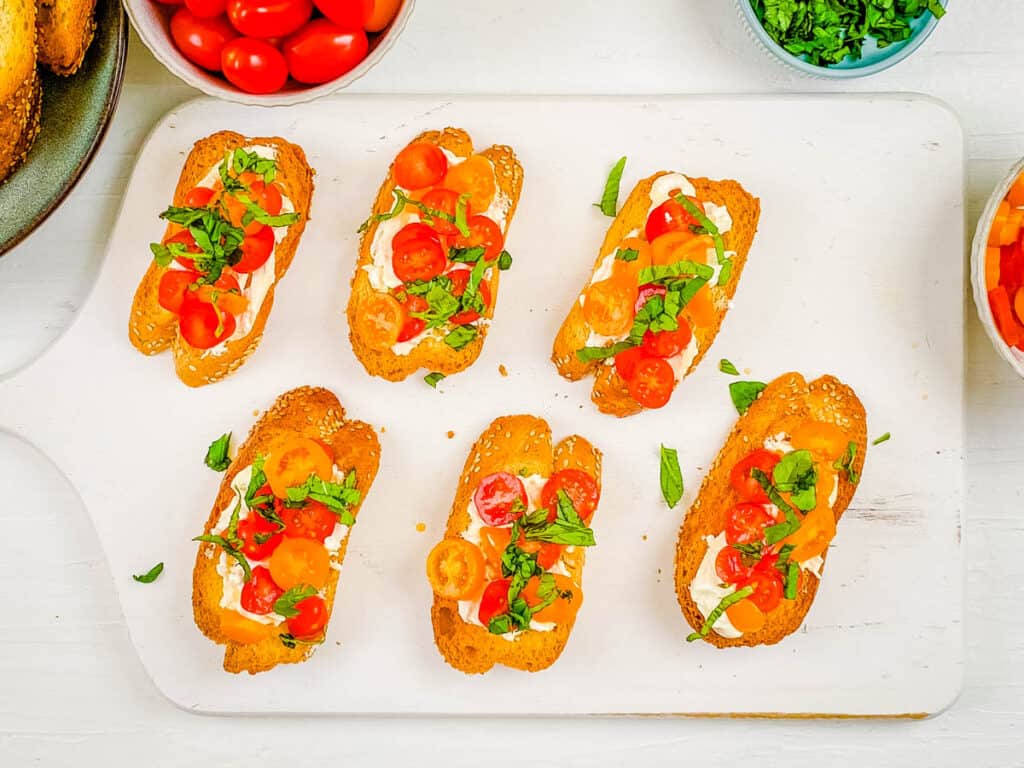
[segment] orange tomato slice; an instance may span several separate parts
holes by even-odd
[[[830,469],[825,469],[819,466],[819,478],[816,490],[817,505],[804,518],[799,529],[790,536],[783,540],[783,544],[791,544],[795,547],[790,556],[791,561],[800,563],[822,554],[836,534],[836,525],[834,512],[829,504],[829,499],[837,481],[837,475]]]
[[[715,307],[712,300],[709,286],[705,284],[696,293],[684,309],[684,314],[688,319],[692,328],[700,327],[705,328],[713,327],[717,319]]]
[[[639,274],[643,269],[650,266],[652,262],[652,250],[650,244],[637,237],[625,238],[619,245],[617,249],[622,251],[633,250],[637,251],[637,258],[632,261],[626,261],[619,259],[615,259],[612,266],[613,276],[620,277],[627,277],[634,282],[638,281]]]
[[[274,630],[273,625],[259,623],[248,618],[233,610],[227,609],[220,609],[220,633],[230,641],[240,644],[247,645],[257,643],[270,636]]]
[[[427,559],[426,569],[429,582],[436,595],[443,598],[455,600],[463,600],[474,599],[480,596],[484,583],[485,559],[480,547],[462,538],[447,538],[438,543],[431,551]]]
[[[765,615],[751,599],[744,599],[726,608],[726,615],[733,627],[744,634],[756,632],[763,628],[766,620]]]
[[[628,332],[632,326],[635,313],[635,306],[638,296],[638,287],[630,278],[614,277],[592,284],[587,290],[583,306],[584,318],[595,332],[604,336],[615,336]]]
[[[460,194],[470,194],[469,207],[476,213],[483,214],[489,207],[496,193],[496,185],[494,169],[490,161],[481,155],[473,155],[460,163],[450,167],[440,186]]]
[[[272,553],[268,565],[273,581],[284,591],[300,585],[308,585],[319,590],[327,583],[330,571],[330,558],[326,549],[320,541],[314,539],[285,537]]]
[[[364,301],[361,310],[356,316],[354,323],[358,334],[371,349],[378,351],[388,350],[397,342],[406,318],[402,305],[391,294],[375,292]]]
[[[794,448],[808,450],[818,458],[834,461],[840,458],[845,452],[849,441],[845,432],[837,426],[831,423],[816,421],[807,421],[793,431],[790,441]]]
[[[533,619],[540,622],[549,622],[557,624],[565,623],[572,620],[582,605],[583,599],[582,589],[576,585],[570,577],[559,574],[554,574],[555,586],[558,596],[551,604],[534,614]],[[540,579],[535,576],[526,584],[521,595],[530,607],[540,604],[542,601],[539,595]]]
[[[710,236],[706,235],[697,236],[689,232],[681,231],[674,231],[658,237],[652,245],[652,260],[654,265],[669,265],[682,260],[690,260],[702,264],[707,263],[707,251],[714,248],[714,241]]]
[[[480,529],[481,540],[480,547],[484,555],[486,567],[486,579],[491,580],[502,578],[501,565],[501,558],[511,541],[511,529],[507,527],[503,528],[497,527],[485,526]]]
[[[287,498],[287,489],[303,485],[310,476],[316,474],[321,480],[330,481],[333,475],[333,461],[331,455],[319,441],[303,437],[294,437],[272,449],[264,464],[264,472],[275,496],[282,499]]]

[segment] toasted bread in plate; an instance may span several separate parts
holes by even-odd
[[[855,476],[862,472],[867,448],[866,417],[864,407],[853,390],[832,376],[823,376],[809,383],[798,373],[787,373],[769,383],[746,413],[739,418],[703,482],[696,500],[688,511],[680,530],[676,551],[675,570],[676,593],[683,614],[695,631],[700,630],[706,619],[691,596],[690,587],[708,549],[704,536],[717,536],[724,528],[727,514],[739,500],[730,484],[730,472],[737,462],[778,434],[788,434],[809,420],[837,426],[857,448],[852,465]],[[815,598],[828,550],[822,553],[817,577],[806,573],[800,577],[796,599],[783,601],[768,614],[762,629],[733,638],[725,637],[711,630],[704,639],[717,647],[755,646],[775,644],[799,628]],[[857,487],[846,472],[837,472],[838,487],[832,509],[837,524],[851,501]]]
[[[252,465],[258,455],[266,455],[280,441],[296,436],[312,438],[330,447],[336,467],[344,471],[355,470],[356,486],[363,497],[350,511],[356,516],[375,478],[380,459],[380,447],[374,428],[365,423],[346,419],[345,411],[334,394],[326,389],[306,386],[283,393],[256,423],[226,471],[205,527],[205,533],[210,533],[216,525],[224,509],[233,503],[232,481],[240,471]],[[269,670],[279,664],[305,661],[311,655],[314,645],[299,644],[291,649],[282,643],[278,631],[271,631],[266,638],[252,644],[242,644],[229,640],[223,635],[220,624],[223,581],[217,567],[220,555],[220,547],[211,543],[200,543],[193,578],[193,605],[195,624],[205,636],[224,647],[224,670],[234,673],[245,671],[252,674]],[[348,539],[346,535],[331,560],[332,566],[324,592],[328,615],[332,609],[340,570],[346,552]]]
[[[36,0],[4,0],[0,5],[0,182],[8,177],[25,158],[39,130],[41,99],[41,85],[36,66],[36,51],[35,32]]]
[[[64,76],[73,74],[80,68],[86,52],[93,39],[95,28],[95,10],[96,0],[38,0],[38,13],[36,22],[39,62],[47,67],[56,74]]]

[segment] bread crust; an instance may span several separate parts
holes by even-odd
[[[364,267],[372,263],[371,245],[379,224],[376,220],[365,230],[360,243],[359,257],[351,284],[351,291],[347,311],[350,341],[355,354],[368,373],[392,381],[401,381],[422,368],[450,375],[466,369],[479,357],[497,302],[500,270],[492,269],[488,283],[493,299],[483,314],[485,321],[478,324],[478,336],[458,351],[444,343],[443,339],[425,338],[407,355],[399,355],[390,350],[373,350],[358,331],[355,319],[360,313],[363,303],[373,296],[374,290]],[[497,188],[508,197],[510,204],[503,231],[506,236],[516,211],[523,183],[523,169],[511,147],[497,144],[477,153],[490,160],[494,168]],[[448,127],[440,131],[427,131],[414,138],[410,144],[421,142],[434,144],[460,157],[468,157],[475,153],[469,133],[459,128]],[[385,213],[393,209],[395,184],[393,162],[374,202],[372,215]]]
[[[4,0],[0,5],[0,181],[4,180],[23,162],[39,131],[41,102],[41,82],[36,67],[36,54],[35,31],[36,9],[35,0]]]
[[[279,137],[247,137],[231,131],[221,131],[195,142],[182,171],[173,197],[173,206],[183,206],[185,196],[222,160],[226,151],[253,145],[267,145],[277,151],[277,181],[302,217],[289,227],[287,234],[274,248],[275,278],[248,334],[227,342],[222,353],[216,354],[193,348],[179,334],[177,316],[158,305],[159,280],[167,269],[151,261],[136,291],[129,319],[128,332],[132,344],[143,354],[152,356],[171,348],[177,375],[187,386],[196,387],[216,382],[237,370],[257,348],[273,305],[276,288],[290,266],[309,217],[313,188],[313,171],[308,164],[302,148]],[[164,238],[173,232],[168,224]]]
[[[459,538],[470,522],[469,507],[474,491],[483,477],[498,471],[549,476],[555,471],[570,468],[580,469],[594,477],[600,489],[602,456],[600,451],[579,435],[571,435],[553,447],[550,427],[544,419],[529,415],[515,415],[496,418],[474,444],[463,469],[446,527],[445,538]],[[455,668],[468,674],[480,674],[488,671],[496,664],[532,672],[547,668],[557,660],[569,639],[575,620],[560,624],[548,632],[526,631],[509,640],[491,633],[483,627],[465,622],[460,616],[457,601],[435,596],[431,610],[435,642],[445,661]],[[563,556],[563,561],[572,580],[582,587],[582,573],[585,559],[584,548],[575,548],[572,554]]]
[[[223,510],[235,499],[231,484],[239,471],[251,465],[259,453],[265,455],[275,442],[295,436],[315,438],[329,445],[334,455],[336,465],[346,471],[354,469],[362,501],[350,509],[356,518],[377,474],[380,458],[380,445],[373,427],[363,422],[346,420],[345,411],[334,394],[323,388],[305,386],[283,393],[254,425],[225,474],[203,532],[211,533]],[[222,580],[216,569],[221,550],[214,544],[200,542],[193,574],[193,612],[196,625],[206,637],[225,647],[224,670],[234,673],[245,671],[253,674],[269,670],[279,664],[305,661],[312,654],[313,646],[299,645],[292,650],[284,646],[275,633],[258,643],[243,645],[230,641],[221,634],[219,621]],[[332,556],[332,567],[326,587],[326,603],[329,618],[333,607],[340,568],[344,560],[348,541],[346,537],[336,555]]]
[[[601,412],[619,417],[634,415],[645,409],[629,395],[625,381],[618,375],[615,366],[602,361],[582,362],[575,353],[586,345],[590,332],[579,300],[605,255],[613,250],[633,230],[643,231],[650,206],[650,195],[654,182],[669,172],[659,171],[636,185],[608,229],[590,276],[572,305],[555,338],[551,358],[559,372],[566,380],[575,381],[594,374],[591,398]],[[687,371],[687,375],[696,369],[716,338],[740,281],[757,228],[760,212],[759,199],[750,195],[739,182],[733,180],[715,181],[704,178],[690,178],[699,200],[727,206],[733,222],[732,228],[722,236],[726,251],[734,251],[732,279],[724,286],[708,285],[715,312],[715,322],[711,325],[691,324],[698,346],[698,352]],[[688,308],[682,312],[690,320]]]
[[[808,420],[827,422],[839,426],[858,447],[854,467],[857,473],[862,473],[867,449],[866,413],[862,404],[853,390],[833,376],[823,376],[809,383],[798,373],[792,372],[780,376],[769,384],[745,414],[739,418],[703,482],[696,500],[687,513],[679,533],[675,561],[675,582],[678,601],[684,615],[694,630],[700,630],[705,620],[689,593],[689,587],[707,550],[703,535],[716,535],[724,529],[727,514],[737,499],[729,484],[729,475],[733,466],[749,452],[762,446],[766,439],[781,432],[789,433]],[[731,639],[710,631],[705,640],[718,648],[775,644],[799,628],[813,602],[820,579],[810,576],[800,578],[797,598],[791,601],[785,600],[769,615],[762,630]],[[853,498],[856,488],[844,473],[837,473],[838,493],[833,509],[837,523]],[[821,556],[827,560],[827,551]]]
[[[77,72],[94,37],[95,23],[94,15],[96,0],[38,0],[38,13],[36,22],[39,62],[58,75],[67,76]]]

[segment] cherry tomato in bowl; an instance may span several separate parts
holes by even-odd
[[[199,18],[186,7],[180,7],[173,15],[170,22],[170,34],[178,49],[185,58],[201,68],[213,71],[222,71],[222,51],[228,43],[238,37],[238,33],[224,17],[220,16],[213,18]]]
[[[522,515],[527,509],[528,501],[524,485],[520,478],[508,472],[498,472],[486,476],[482,479],[473,496],[474,505],[481,520],[488,526],[505,526]]]
[[[272,38],[290,35],[309,21],[313,10],[312,0],[227,0],[226,7],[227,19],[244,36],[257,38]]]
[[[348,29],[364,29],[374,10],[375,0],[313,0],[316,7],[325,17],[335,24]]]
[[[214,18],[222,15],[225,11],[226,4],[227,0],[184,0],[184,4],[197,18]]]
[[[352,69],[364,59],[369,49],[369,40],[361,28],[350,29],[342,27],[326,19],[314,19],[285,40],[282,46],[282,51],[290,73],[295,80],[305,84],[320,84],[334,80]]]
[[[281,52],[265,41],[256,38],[242,37],[228,42],[221,51],[221,68],[226,78],[233,84],[245,92],[256,94],[266,94],[273,93],[281,89],[287,81],[288,75],[287,65]]]

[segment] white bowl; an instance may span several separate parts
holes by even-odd
[[[133,25],[143,42],[160,62],[171,72],[188,84],[211,96],[234,102],[251,105],[270,106],[289,105],[310,101],[344,88],[364,75],[387,53],[405,26],[413,10],[414,0],[405,0],[390,25],[371,42],[371,49],[365,59],[353,69],[335,80],[320,85],[304,86],[290,79],[282,91],[264,95],[247,93],[237,88],[219,74],[210,72],[193,64],[179,52],[170,36],[169,19],[178,6],[168,6],[149,0],[122,0]]]
[[[991,225],[998,206],[1006,196],[1013,183],[1024,170],[1024,159],[1016,163],[1000,184],[993,191],[978,221],[972,246],[971,265],[971,278],[975,303],[983,326],[993,345],[1000,354],[1014,369],[1020,376],[1024,377],[1024,352],[1008,345],[1001,337],[995,323],[989,302],[985,276],[985,254]]]

